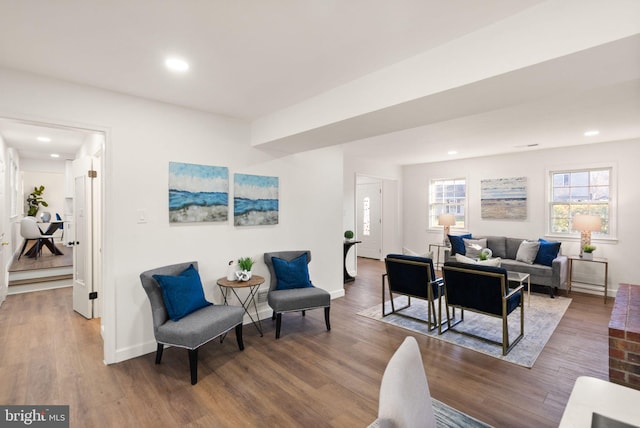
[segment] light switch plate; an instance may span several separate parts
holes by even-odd
[[[147,223],[147,217],[146,210],[142,209],[138,209],[137,212],[137,223],[140,224]]]

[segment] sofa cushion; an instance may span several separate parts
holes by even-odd
[[[499,267],[501,266],[501,258],[493,258],[485,260],[478,260],[460,254],[456,254],[455,257],[456,261],[462,263],[474,264],[479,265]]]
[[[212,305],[212,303],[206,301],[200,277],[193,264],[178,275],[153,275],[153,277],[158,283],[161,289],[166,309],[171,320],[177,321],[194,312],[204,307]]]
[[[520,245],[516,255],[516,261],[519,261],[530,264],[533,264],[537,255],[540,246],[539,242],[533,241],[528,241],[524,240]]]
[[[487,247],[487,239],[472,239],[462,238],[465,246],[465,255],[468,257],[475,258],[479,257],[480,253],[482,249]]]
[[[520,238],[511,238],[507,237],[505,240],[505,245],[506,251],[505,258],[509,259],[516,260],[517,253],[519,249],[520,245],[524,240]]]
[[[460,254],[465,255],[466,251],[463,239],[471,239],[473,234],[469,234],[457,235],[448,235],[449,240],[451,244],[451,255]]]
[[[561,243],[556,241],[548,241],[541,238],[538,241],[540,245],[534,263],[538,264],[542,264],[548,266],[552,266],[552,261],[556,258],[558,254],[560,249]]]
[[[506,258],[507,254],[506,249],[506,237],[502,236],[487,236],[487,248],[492,249],[492,256],[495,257]]]

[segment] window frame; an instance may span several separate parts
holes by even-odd
[[[433,207],[437,206],[454,207],[461,207],[463,211],[463,215],[462,216],[455,211],[454,215],[457,219],[461,216],[463,218],[463,223],[461,224],[457,221],[455,225],[451,226],[451,229],[460,230],[465,230],[468,224],[468,179],[465,177],[461,177],[446,178],[438,178],[430,179],[429,183],[428,194],[427,220],[429,229],[434,230],[441,230],[443,226],[438,225],[437,210]],[[453,182],[454,186],[458,182],[462,182],[464,186],[464,203],[453,203],[435,202],[434,200],[435,186],[439,183],[444,183],[446,182]],[[452,212],[445,210],[441,212]]]
[[[547,235],[553,237],[560,239],[571,239],[580,240],[580,232],[572,230],[568,232],[556,232],[552,230],[553,222],[552,215],[553,211],[552,207],[556,203],[553,198],[555,186],[552,178],[556,174],[567,173],[567,174],[583,172],[589,172],[603,170],[609,170],[609,187],[608,214],[608,233],[592,233],[592,241],[616,241],[617,239],[617,183],[617,165],[614,163],[600,163],[596,164],[574,165],[567,167],[555,167],[546,170],[546,181],[545,226]],[[580,205],[579,201],[572,203],[569,200],[568,205]],[[586,205],[591,202],[585,202]]]

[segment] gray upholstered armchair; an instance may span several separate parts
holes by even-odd
[[[506,268],[494,267],[455,262],[446,262],[443,266],[443,273],[448,330],[463,320],[465,309],[502,319],[502,342],[496,342],[502,346],[503,355],[507,354],[522,338],[524,334],[524,315],[523,292],[524,284],[509,290]],[[513,341],[509,341],[508,322],[507,316],[515,311],[520,306],[520,333]],[[449,318],[449,306],[457,307],[461,309],[460,319],[453,325]],[[484,340],[494,342],[485,338],[479,337]]]
[[[267,298],[269,306],[273,309],[272,319],[276,319],[276,340],[280,337],[282,313],[298,311],[305,315],[305,311],[318,308],[324,308],[325,323],[328,331],[330,330],[330,294],[325,290],[316,287],[311,284],[307,266],[311,259],[311,251],[305,250],[301,251],[285,251],[264,253],[264,260],[270,272],[270,285]]]
[[[223,305],[214,305],[206,301],[197,270],[197,262],[188,262],[161,267],[140,273],[140,278],[151,305],[154,332],[157,343],[156,364],[160,364],[165,344],[188,349],[191,379],[191,385],[197,384],[197,370],[198,348],[213,339],[235,328],[237,343],[241,351],[244,349],[242,331],[244,310],[240,307]]]

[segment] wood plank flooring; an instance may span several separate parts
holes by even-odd
[[[376,417],[380,381],[388,360],[407,334],[405,330],[356,315],[359,311],[380,302],[382,262],[359,258],[357,281],[345,285],[345,297],[332,301],[331,317],[332,331],[326,333],[322,310],[309,311],[304,318],[297,314],[284,314],[281,339],[274,340],[274,323],[264,319],[265,335],[261,338],[251,326],[244,326],[245,350],[239,353],[233,332],[222,344],[216,340],[204,346],[199,354],[199,383],[190,385],[186,350],[172,348],[165,350],[162,365],[155,365],[153,353],[111,366],[103,365],[99,320],[87,321],[72,311],[70,288],[9,296],[0,309],[0,404],[70,404],[71,425],[87,427],[303,427],[365,427]],[[604,306],[601,297],[573,293],[573,302],[532,369],[528,369],[427,337],[417,336],[433,397],[497,427],[557,427],[576,377],[584,374],[608,380],[608,324],[613,298]]]

